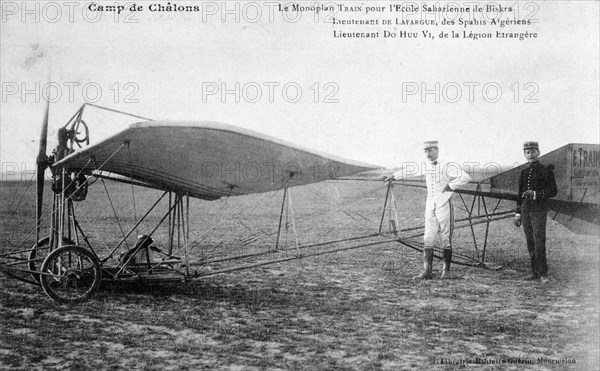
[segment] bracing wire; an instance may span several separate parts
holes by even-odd
[[[35,173],[33,173],[30,179],[27,184],[26,188],[25,189],[21,195],[17,204],[14,209],[14,211],[18,210],[19,207],[24,197],[31,185],[35,177]],[[18,191],[20,187],[21,181],[22,181],[25,174],[23,173],[17,187],[15,191],[15,196],[18,194]],[[12,206],[16,198],[17,197],[13,197],[10,205],[8,208],[10,211],[12,208]]]
[[[379,185],[366,191],[350,199],[339,204],[334,208],[327,211],[321,215],[323,217],[327,215],[338,211],[345,207],[362,199],[366,196],[371,195],[385,187],[388,185],[383,186]],[[298,223],[302,222],[311,216],[306,216],[297,220]],[[317,222],[314,223],[317,224]]]
[[[114,216],[120,230],[122,237],[125,238],[125,233],[124,231],[121,223],[116,210],[112,201],[112,199],[106,185],[104,181],[104,179],[100,179],[103,185],[106,194],[110,205]],[[128,250],[129,246],[127,241],[125,239],[125,243]]]
[[[125,145],[126,143],[128,150],[129,171],[130,179],[133,179],[132,158],[130,143],[126,141]],[[133,184],[131,184],[132,203],[134,216],[134,220],[137,220],[136,199],[135,198],[135,189]],[[136,235],[140,234],[139,233],[137,227],[136,228]]]

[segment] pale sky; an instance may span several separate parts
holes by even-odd
[[[103,13],[98,22],[91,22],[99,13],[83,13],[90,3],[47,2],[27,3],[34,14],[23,14],[22,2],[1,1],[2,9],[0,40],[2,96],[0,115],[0,158],[5,172],[7,164],[25,164],[26,170],[34,169],[44,105],[33,93],[23,94],[23,89],[42,92],[49,80],[61,88],[61,97],[51,105],[50,133],[63,125],[84,102],[94,100],[97,86],[102,93],[96,104],[156,119],[215,121],[242,127],[335,155],[388,167],[400,166],[402,162],[423,161],[421,146],[424,140],[439,140],[443,158],[460,162],[475,161],[505,164],[523,163],[521,144],[527,140],[538,140],[543,153],[569,143],[599,143],[599,3],[595,1],[521,3],[521,15],[535,12],[536,25],[506,27],[501,30],[538,33],[538,39],[521,40],[439,40],[440,31],[497,32],[498,27],[467,28],[463,26],[433,27],[436,39],[355,39],[333,38],[333,31],[401,31],[420,32],[428,26],[337,26],[314,19],[314,13],[304,13],[298,22],[289,22],[276,10],[271,21],[268,10],[277,3],[253,2],[263,13],[257,22],[249,22],[253,9],[239,5],[240,22],[232,15],[221,22],[221,2],[207,2],[217,14],[174,12],[124,12],[115,20],[113,13]],[[92,143],[125,128],[126,123],[110,120],[113,116],[89,116]],[[434,89],[437,82],[448,97],[436,102],[434,95],[403,95],[403,88]],[[202,95],[203,87],[234,90],[237,82],[244,93],[237,104],[233,95]],[[363,14],[340,13],[337,18],[371,19]],[[494,104],[483,99],[495,98],[495,87],[502,88],[502,96]],[[297,103],[290,103],[298,87],[303,92]],[[397,17],[387,13],[372,16],[377,19]],[[453,104],[457,86],[461,88],[462,96]],[[177,1],[178,5],[197,5],[202,3]],[[491,89],[485,97],[481,88],[487,84]],[[136,2],[146,7],[160,2]],[[256,86],[261,87],[262,95],[256,99]],[[473,100],[469,101],[469,86],[473,86]],[[138,102],[124,102],[128,94]],[[269,102],[269,86],[273,89],[273,100]],[[283,86],[288,86],[288,97],[282,94]],[[325,103],[327,96],[338,102]],[[538,102],[524,103],[527,97]],[[387,7],[391,2],[378,2]]]

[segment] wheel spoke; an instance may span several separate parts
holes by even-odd
[[[100,283],[101,277],[101,272],[100,265],[96,257],[90,251],[79,246],[72,245],[62,247],[50,253],[44,262],[41,269],[41,284],[47,294],[52,298],[57,301],[65,303],[77,303],[85,300],[91,296],[97,289]]]

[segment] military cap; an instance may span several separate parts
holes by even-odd
[[[531,149],[535,148],[535,149],[539,150],[539,146],[537,141],[527,141],[523,143],[523,150]]]
[[[427,141],[425,142],[424,143],[424,150],[426,150],[430,148],[438,148],[438,141]]]

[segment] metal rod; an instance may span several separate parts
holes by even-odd
[[[110,259],[116,251],[124,242],[137,228],[150,213],[168,192],[166,190],[161,196],[151,207],[146,213],[130,230],[113,249],[107,257],[100,262],[103,263]]]
[[[387,205],[389,195],[391,187],[391,182],[389,182],[386,193],[386,198],[385,196],[384,204],[381,216],[380,223],[379,227],[378,232],[381,233],[382,229],[383,222]]]
[[[85,103],[88,105],[99,109],[108,111],[116,113],[122,114],[141,119],[148,121],[151,121],[152,119],[144,117],[137,115],[131,114],[126,112],[108,108],[90,103]]]
[[[459,260],[453,260],[452,263],[455,264],[464,266],[477,267],[486,267],[485,264],[484,264],[473,258],[465,255],[462,256],[462,257],[469,260],[473,261],[473,263],[463,262]],[[398,239],[399,240],[394,240],[397,242],[412,249],[417,251],[422,252],[422,249],[419,248],[402,240]],[[437,259],[442,259],[443,257],[439,255],[434,255]],[[460,255],[455,252],[452,254],[456,255]]]
[[[180,206],[181,208],[180,201],[180,194],[176,192],[176,203],[175,201],[176,206],[174,210],[175,215],[176,213],[177,223],[177,249],[179,249],[181,245],[180,236],[181,225],[180,212]]]
[[[49,247],[50,251],[52,250],[54,242],[55,242],[54,230],[55,218],[55,213],[57,205],[57,203],[56,199],[57,195],[53,193],[52,202],[52,210],[50,214],[50,220],[49,241]],[[36,241],[36,248],[39,241],[40,240]]]
[[[175,235],[175,231],[176,219],[174,214],[170,214],[169,216],[170,222],[169,228],[170,240],[170,247],[171,249],[170,254],[172,254],[173,247],[174,245]],[[169,192],[170,199],[169,204],[169,209],[170,209],[175,205],[176,199],[176,194],[175,196],[175,200],[172,200],[172,192]]]
[[[91,174],[94,178],[105,179],[110,180],[115,182],[129,184],[141,187],[152,189],[164,191],[166,189],[144,183],[140,181],[134,180],[127,178],[123,178],[113,177],[99,173],[95,172]],[[103,172],[103,170],[96,169],[95,171]],[[111,174],[110,171],[106,173]]]
[[[479,197],[474,195],[473,200],[470,211],[468,209],[469,223],[470,228],[472,235],[472,237],[474,245],[474,249],[477,257],[479,257],[479,255],[476,237],[472,221],[472,217],[475,204],[475,199]],[[479,217],[479,216],[480,215],[476,216]],[[462,194],[461,197],[462,199]]]
[[[189,243],[190,228],[189,217],[189,205],[190,201],[189,194],[186,194],[186,220],[185,222],[187,226],[186,233],[186,243]]]
[[[495,213],[499,206],[502,201],[502,199],[499,199],[496,205],[492,211],[492,215],[493,214]]]
[[[389,240],[381,241],[358,245],[356,246],[347,247],[331,250],[322,251],[308,254],[300,256],[289,257],[271,261],[255,263],[241,266],[223,269],[203,274],[196,275],[196,277],[205,277],[225,273],[253,268],[261,266],[270,265],[289,261],[294,260],[328,254],[364,247],[383,244],[394,242]]]
[[[183,234],[185,246],[184,244],[184,250],[186,265],[186,274],[189,274],[189,243],[187,243],[187,241],[185,229],[185,222],[183,206],[184,206],[183,201],[183,194],[179,194],[180,202],[180,208],[179,206],[183,227]]]
[[[78,116],[81,116],[81,114],[80,114],[83,110],[85,106],[88,103],[84,103],[67,122],[63,127],[63,128],[67,128],[70,123]]]
[[[172,212],[172,211],[173,210],[169,209],[153,229],[139,245],[137,249],[130,255],[128,261],[124,262],[122,266],[117,272],[114,276],[118,276],[127,266],[129,262],[133,257],[142,247],[145,243],[152,235],[158,228],[162,223],[168,216],[168,214]],[[162,199],[167,192],[165,192],[161,198]],[[145,218],[151,210],[143,217]],[[117,249],[115,248],[116,249],[112,251],[114,252]]]
[[[475,216],[471,218],[464,218],[457,220],[454,221],[456,222],[461,222],[469,220],[476,220],[480,219],[491,218],[497,216],[505,215],[510,214],[512,215],[514,212],[514,210],[507,210],[509,211],[505,211],[496,213],[492,213],[488,215],[485,215]]]
[[[460,229],[485,223],[489,222],[488,221],[484,220],[480,220],[482,221],[478,221],[466,224],[465,225],[455,226],[454,229]],[[494,221],[506,219],[512,217],[512,215],[506,215],[502,216],[490,219],[489,221]],[[424,234],[422,231],[421,233],[409,236],[403,238],[411,239],[409,238],[414,238],[423,236]],[[419,227],[415,228],[411,228],[409,229],[414,230],[422,228],[423,227]],[[408,229],[405,229],[401,231],[405,231]]]
[[[76,218],[74,218],[74,224],[76,229],[78,230],[82,237],[84,241],[87,245],[94,256],[100,261],[100,259],[99,257],[89,242],[89,241],[86,234],[84,232],[80,226]],[[79,245],[78,241],[77,244]]]
[[[473,214],[474,208],[476,201],[478,195],[474,195],[473,200],[469,214],[471,216]]]
[[[356,237],[334,240],[318,243],[303,245],[299,246],[300,249],[304,249],[309,248],[322,246],[330,244],[344,242],[381,236],[380,234],[372,234],[370,235],[360,236]],[[261,256],[275,253],[272,251],[266,251],[266,252],[250,254],[226,258],[210,260],[201,263],[202,265],[206,264],[222,262],[240,259]]]
[[[455,223],[466,221],[479,220],[477,219],[487,218],[485,217],[487,216],[484,215],[480,216],[475,216],[471,218],[464,218],[456,220],[455,219]],[[421,226],[405,228],[399,230],[399,232],[407,232],[422,229],[425,227],[421,225]],[[494,214],[491,214],[490,216],[494,221],[493,217],[511,214],[512,216],[513,210],[509,210],[511,211],[506,211]],[[481,223],[474,223],[474,225],[479,224]],[[469,225],[466,225],[462,227],[465,227]]]
[[[489,229],[490,224],[489,220],[487,220],[485,233],[484,242],[481,258],[481,260],[482,264],[485,260],[485,256],[487,244]]]
[[[82,117],[85,105],[84,103],[76,115],[75,121],[71,120],[64,126],[65,130],[70,123],[72,127],[69,129],[74,131],[76,125],[82,121]],[[72,152],[73,150],[73,144],[75,141],[75,134],[73,134],[69,141],[69,147]]]
[[[481,198],[485,214],[487,223],[486,224],[486,228],[485,232],[484,239],[481,256],[481,260],[482,264],[484,262],[487,245],[488,236],[489,230],[489,226],[490,222],[488,216],[488,211],[484,196],[480,196]]]
[[[291,192],[288,194],[288,198],[290,210],[291,218],[293,233],[294,233],[296,249],[299,250],[299,243],[298,236],[295,223],[295,215],[293,205],[292,193]]]
[[[394,233],[397,234],[400,222],[398,216],[397,210],[394,193],[393,190],[393,183],[390,184],[390,185],[392,189],[390,190],[391,198],[391,205],[394,212],[395,222],[395,224]]]
[[[66,170],[64,167],[61,171],[61,191],[60,195],[61,199],[61,203],[59,209],[59,213],[58,236],[58,246],[60,247],[62,244],[62,239],[64,235],[65,213],[65,201],[66,203],[65,194],[65,182]]]
[[[283,197],[279,219],[276,242],[275,246],[275,250],[277,250],[279,245],[281,230],[283,218],[283,215],[286,201],[287,193],[287,186],[284,190]]]
[[[66,211],[66,223],[67,227],[66,236],[68,239],[72,240],[71,233],[71,228],[72,220],[71,218],[72,214],[71,212],[72,204],[71,200],[67,200]]]
[[[107,188],[104,179],[100,178],[101,181],[110,205],[120,230],[122,238],[126,235],[121,224],[120,220],[114,207],[114,203],[113,203]],[[127,247],[128,249],[129,247],[127,243],[127,242],[125,242]]]
[[[487,206],[485,201],[485,197],[482,195],[480,195],[481,200],[484,210],[486,216],[488,215],[488,211]]]
[[[168,238],[169,254],[172,254],[173,245],[172,244],[172,235],[171,231],[172,219],[171,214],[169,214],[168,221]],[[172,200],[172,194],[173,193],[169,192],[169,209],[171,208]]]

